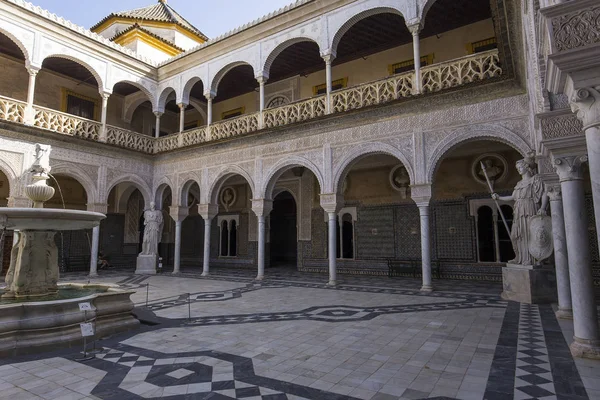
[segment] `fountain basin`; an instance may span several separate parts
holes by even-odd
[[[107,217],[104,214],[93,212],[75,210],[36,208],[2,208],[0,211],[0,229],[5,228],[8,230],[22,230],[45,231],[53,232],[58,231],[71,230],[90,229],[99,225],[101,220]]]
[[[84,297],[60,300],[20,302],[0,305],[0,357],[6,357],[52,350],[62,347],[82,347],[83,340],[79,324],[87,320],[94,320],[95,325],[96,339],[120,332],[138,328],[140,323],[132,314],[134,304],[130,298],[135,291],[120,289],[117,285],[105,284],[77,284],[71,283],[58,285],[59,289],[74,289],[93,290],[98,292]],[[87,302],[91,303],[93,310],[87,312],[87,317],[79,308],[80,302]],[[87,338],[90,343],[92,338]]]

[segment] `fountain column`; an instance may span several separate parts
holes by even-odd
[[[170,207],[170,214],[171,218],[175,221],[175,234],[174,263],[174,267],[173,274],[176,274],[180,273],[181,255],[181,227],[183,220],[187,217],[189,213],[189,208],[181,206],[177,206],[175,207]]]
[[[210,255],[210,248],[211,224],[213,219],[218,213],[218,205],[212,204],[198,204],[198,212],[204,220],[204,240],[203,263],[203,271],[202,276],[209,276],[210,270],[209,271]]]

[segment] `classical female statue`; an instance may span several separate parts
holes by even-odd
[[[155,203],[152,202],[149,209],[144,212],[144,225],[145,225],[141,255],[158,255],[158,245],[161,237],[161,233],[163,225],[163,218],[161,210],[155,210]]]
[[[530,158],[526,158],[516,162],[516,167],[522,178],[515,187],[512,196],[499,196],[496,192],[491,195],[495,200],[510,201],[514,201],[514,205],[512,226],[510,234],[512,244],[516,257],[508,263],[528,266],[533,266],[535,262],[534,258],[531,256],[529,248],[529,230],[530,218],[536,215],[546,215],[546,211],[548,200],[545,190],[545,186],[540,176],[536,174],[536,163]]]

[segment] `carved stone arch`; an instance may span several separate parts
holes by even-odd
[[[252,68],[254,73],[256,73],[256,69],[250,62],[246,61],[236,61],[228,64],[219,69],[219,71],[215,74],[210,83],[210,91],[216,94],[219,86],[220,82],[227,73],[233,69],[239,66],[244,65],[248,65]]]
[[[61,58],[72,61],[82,66],[88,70],[94,77],[98,83],[98,87],[99,93],[103,93],[105,90],[104,80],[99,72],[93,67],[89,64],[77,57],[77,56],[59,53],[47,54],[40,63],[40,65],[43,65],[43,61],[49,58]]]
[[[232,165],[224,167],[217,173],[215,178],[210,182],[208,192],[209,200],[211,204],[218,204],[218,197],[221,190],[226,180],[233,176],[238,175],[242,176],[247,182],[250,188],[251,194],[252,199],[256,193],[254,181],[251,176],[247,171],[240,167],[236,165]]]
[[[437,0],[418,0],[418,18],[424,23],[428,12],[432,6]]]
[[[269,53],[265,59],[264,63],[261,63],[262,67],[262,71],[268,76],[273,63],[278,56],[286,49],[291,46],[298,43],[305,42],[312,42],[316,44],[319,48],[320,54],[326,49],[322,49],[319,43],[314,39],[307,37],[300,36],[289,39],[279,44]]]
[[[167,189],[170,190],[172,202],[171,203],[173,206],[173,200],[175,200],[174,195],[176,192],[172,184],[169,179],[163,179],[154,192],[155,194],[153,201],[155,204],[156,209],[161,210],[163,209],[163,204],[165,196]]]
[[[161,92],[158,98],[155,110],[153,111],[164,113],[167,101],[167,100],[172,93],[175,93],[175,99],[176,97],[176,91],[173,87],[169,86],[166,86]]]
[[[87,199],[87,203],[90,204],[100,203],[97,189],[94,180],[86,173],[73,164],[61,163],[56,164],[51,164],[51,175],[63,175],[75,179],[79,183],[80,183],[86,192]]]
[[[114,86],[119,83],[127,83],[137,88],[144,94],[146,98],[145,101],[150,101],[154,110],[156,102],[154,97],[154,95],[150,90],[140,83],[129,80],[117,80],[112,86],[112,87],[114,91]],[[134,110],[135,112],[136,105],[131,112],[132,115]],[[127,107],[131,109],[131,106]],[[125,115],[127,113],[128,109],[126,111]],[[141,104],[140,102],[138,105]]]
[[[152,109],[155,110],[155,104],[151,100],[147,98],[145,94],[141,92],[137,92],[126,97],[123,113],[123,118],[125,122],[131,123],[133,116],[135,112],[139,106],[147,101],[150,101],[152,105]]]
[[[340,193],[342,192],[341,188],[344,180],[350,170],[355,163],[361,159],[370,155],[383,154],[392,156],[399,160],[407,170],[412,185],[415,181],[414,168],[410,160],[412,156],[403,153],[400,149],[388,144],[377,142],[371,142],[350,146],[349,150],[344,154],[336,165],[334,165],[332,187],[333,192]]]
[[[179,194],[178,205],[186,207],[190,205],[187,202],[190,191],[193,185],[196,184],[198,185],[198,190],[201,190],[200,178],[199,180],[198,177],[188,175],[179,179],[183,182],[178,192]],[[198,201],[200,201],[200,192],[198,195]]]
[[[338,13],[331,17],[330,16],[329,31],[334,34],[330,36],[330,48],[333,54],[337,53],[337,48],[342,38],[357,22],[374,15],[385,13],[391,13],[403,16],[404,18],[408,18],[408,14],[407,10],[401,8],[403,2],[395,0],[379,0],[375,1],[369,1],[357,4],[349,7],[343,12]]]
[[[9,38],[13,43],[19,47],[23,54],[25,59],[25,66],[27,67],[31,64],[32,60],[31,54],[33,50],[33,46],[31,46],[31,51],[26,44],[17,37],[23,37],[21,32],[16,32],[21,29],[15,27],[11,24],[6,24],[5,26],[4,21],[0,26],[0,32]],[[17,29],[12,29],[14,32],[9,31],[12,27]]]
[[[207,119],[207,115],[201,103],[195,100],[191,100],[191,102],[188,98],[188,101],[183,103],[191,105],[202,117],[205,122]],[[164,103],[165,105],[174,100],[178,103],[177,96],[175,92],[170,92],[166,98]]]
[[[127,183],[133,186],[140,191],[144,199],[145,206],[148,206],[152,198],[153,198],[151,190],[147,183],[138,176],[133,174],[122,174],[111,181],[107,185],[107,190],[101,203],[108,203],[108,199],[109,195],[113,188],[122,183]]]
[[[321,192],[323,192],[325,188],[325,183],[323,174],[316,164],[305,158],[300,156],[285,156],[273,165],[264,176],[264,186],[260,188],[260,192],[258,194],[260,198],[273,199],[273,191],[277,182],[281,175],[290,169],[296,167],[304,167],[310,170],[316,177],[319,183]]]
[[[6,161],[2,158],[0,158],[0,171],[4,173],[8,179],[9,189],[9,198],[14,196],[20,193],[21,187],[20,183],[20,178],[13,167]]]
[[[506,144],[512,147],[525,157],[532,150],[531,146],[520,136],[506,128],[496,125],[484,125],[482,126],[470,126],[452,131],[439,143],[436,146],[430,154],[427,149],[427,169],[426,171],[427,183],[432,183],[434,175],[440,163],[449,151],[457,146],[466,142],[478,140],[487,140],[494,141]]]
[[[196,83],[201,82],[203,83],[204,88],[208,87],[202,78],[197,76],[193,76],[185,83],[181,92],[181,99],[177,101],[179,101],[186,104],[190,104],[190,93],[193,87]]]

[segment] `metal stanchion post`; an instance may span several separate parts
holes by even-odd
[[[147,288],[146,303],[146,307],[148,307],[149,295],[149,283],[146,284]]]
[[[190,297],[190,293],[187,293],[188,307],[188,321],[191,321],[191,308]]]

